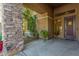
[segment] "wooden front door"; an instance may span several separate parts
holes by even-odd
[[[66,16],[68,17],[64,17],[64,22],[65,20],[64,24],[65,28],[65,34],[64,32],[65,36],[64,34],[65,38],[66,39],[71,40],[75,40],[75,31],[76,33],[75,28],[75,23],[76,17],[74,16]]]

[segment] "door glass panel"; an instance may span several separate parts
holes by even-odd
[[[74,31],[75,26],[74,28],[75,23],[74,20],[75,22],[74,16],[69,16],[67,17],[64,18],[65,23],[64,21],[65,27],[65,38],[67,39],[74,40],[75,36],[75,29]]]

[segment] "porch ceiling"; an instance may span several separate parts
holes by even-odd
[[[23,6],[26,7],[27,7],[38,12],[39,13],[49,12],[50,14],[53,13],[53,9],[61,6],[65,4],[69,4],[67,3],[24,3]],[[47,7],[46,8],[46,6],[47,6]]]
[[[56,8],[61,6],[65,4],[69,4],[67,3],[49,3],[47,4],[53,8]]]

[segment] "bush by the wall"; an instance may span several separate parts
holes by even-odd
[[[48,38],[48,31],[44,30],[43,29],[40,33],[41,36],[46,39]]]

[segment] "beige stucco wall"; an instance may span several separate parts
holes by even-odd
[[[54,15],[57,13],[65,12],[66,11],[74,9],[76,10],[76,12],[72,14],[70,14],[59,16],[61,18],[62,22],[62,27],[63,25],[62,31],[60,35],[61,38],[64,38],[64,25],[63,27],[64,21],[64,17],[72,15],[76,15],[76,39],[79,40],[79,26],[78,28],[79,22],[79,4],[67,4],[62,6],[58,8],[55,8],[54,11]],[[57,17],[54,16],[54,21]]]
[[[46,13],[42,13],[44,14],[38,14],[37,17],[38,17],[37,22],[37,30],[39,30],[39,32],[43,30],[47,30],[48,32],[48,16],[47,18],[48,14]]]

